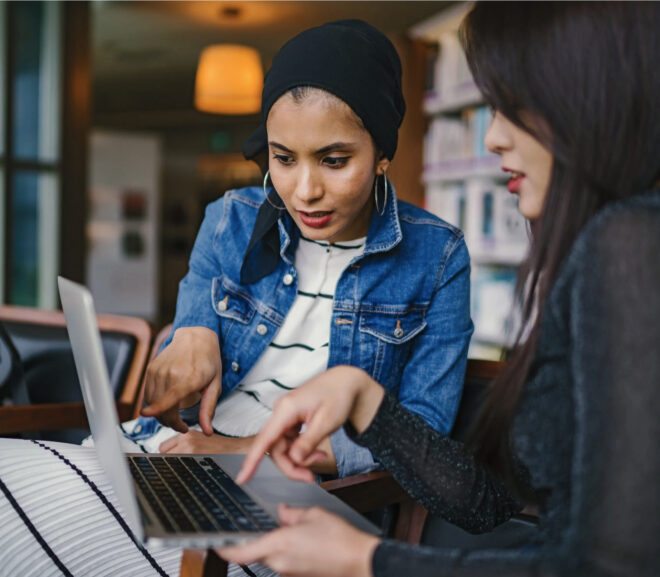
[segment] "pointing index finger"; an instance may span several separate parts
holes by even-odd
[[[236,478],[237,483],[241,484],[247,482],[253,475],[258,465],[264,456],[271,449],[278,439],[283,438],[286,431],[299,423],[297,417],[289,418],[281,417],[276,413],[270,419],[254,440],[251,447],[244,460],[240,471]]]

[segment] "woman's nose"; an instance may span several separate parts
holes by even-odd
[[[305,169],[300,171],[299,177],[296,184],[295,195],[304,202],[309,203],[316,201],[323,196],[323,187],[319,178],[315,175],[313,170]]]
[[[500,112],[496,111],[486,132],[484,138],[484,143],[487,149],[493,153],[500,154],[510,146],[510,141],[506,127],[507,122]]]

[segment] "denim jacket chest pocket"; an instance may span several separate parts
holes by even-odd
[[[227,361],[237,360],[240,352],[245,345],[244,341],[249,338],[250,332],[247,328],[253,320],[256,313],[256,307],[247,295],[243,294],[224,277],[215,277],[212,284],[212,296],[213,308],[219,318],[219,326],[220,344],[223,361],[223,373],[232,368],[227,366]]]
[[[425,318],[426,307],[394,307],[386,309],[380,308],[361,311],[359,315],[360,353],[363,368],[372,367],[368,371],[373,378],[389,389],[397,388],[402,368],[405,363],[415,339],[423,331],[427,325]],[[391,381],[396,377],[396,382]]]

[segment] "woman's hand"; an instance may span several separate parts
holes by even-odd
[[[216,333],[204,327],[184,327],[176,330],[171,343],[148,365],[146,372],[144,399],[148,406],[142,409],[143,416],[155,416],[161,423],[185,434],[189,429],[179,414],[179,409],[194,405],[201,399],[199,417],[200,426],[207,436],[213,433],[211,422],[221,390],[221,382],[222,368],[218,338]]]
[[[351,366],[338,366],[330,369],[275,401],[272,416],[256,438],[237,477],[237,482],[243,483],[250,479],[263,455],[268,453],[282,471],[292,479],[311,482],[315,479],[308,467],[328,459],[328,455],[317,448],[323,440],[349,420],[358,432],[364,431],[371,422],[384,396],[384,389],[362,370]],[[299,433],[303,424],[306,428],[303,434]]]
[[[196,430],[191,430],[186,433],[177,435],[163,442],[159,447],[160,453],[180,453],[203,454],[243,454],[247,453],[255,437],[250,437],[236,438],[215,434],[208,436]]]
[[[374,552],[380,542],[379,538],[360,531],[342,519],[319,508],[305,509],[294,509],[281,504],[278,511],[282,528],[273,531],[259,539],[242,546],[235,546],[218,549],[217,553],[228,561],[243,565],[254,562],[258,562],[268,566],[283,577],[368,577],[372,576],[371,563]]]

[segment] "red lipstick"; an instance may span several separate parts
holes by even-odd
[[[307,226],[314,228],[321,228],[327,225],[330,221],[332,217],[332,212],[325,211],[321,211],[309,212],[298,211],[301,221]]]
[[[503,168],[504,171],[510,173],[510,178],[507,184],[508,190],[512,193],[518,193],[522,182],[525,177],[524,173],[505,168]]]
[[[507,186],[508,190],[512,193],[516,193],[519,192],[520,186],[522,181],[524,177],[523,176],[519,176],[519,177],[512,178],[508,181]]]

